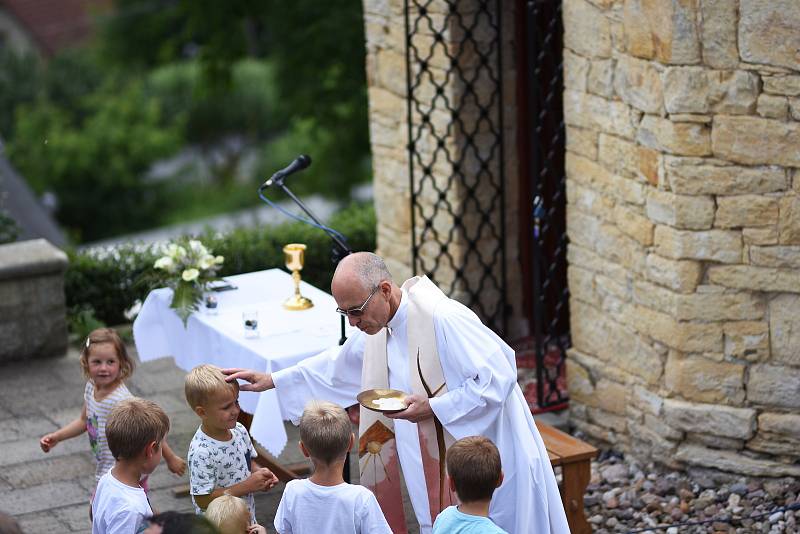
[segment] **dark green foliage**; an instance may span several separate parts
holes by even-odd
[[[21,104],[33,102],[39,93],[41,84],[41,67],[33,56],[19,56],[9,47],[0,47],[0,137],[7,141],[13,137],[14,127],[14,113],[17,106]]]
[[[15,242],[19,234],[19,227],[15,220],[6,213],[0,208],[0,244]]]
[[[174,153],[181,144],[178,127],[167,128],[161,124],[161,112],[158,102],[147,98],[140,84],[135,83],[121,88],[110,87],[85,96],[77,109],[61,108],[46,99],[17,109],[17,129],[15,137],[8,145],[9,158],[38,193],[48,189],[56,193],[59,200],[57,218],[78,240],[91,240],[148,227],[158,222],[158,214],[164,209],[167,198],[156,184],[146,182],[143,176],[153,162]]]
[[[70,263],[65,276],[65,289],[68,308],[72,317],[91,310],[96,318],[106,324],[118,324],[126,321],[124,314],[138,299],[143,301],[150,289],[146,274],[152,271],[154,263],[161,252],[141,245],[123,245],[111,249],[69,253]],[[303,279],[328,292],[334,267],[331,260],[331,241],[323,231],[300,223],[288,223],[276,227],[237,230],[221,235],[207,233],[198,237],[214,254],[225,256],[225,261],[219,276],[224,276],[273,268],[283,268],[283,245],[295,242],[305,243],[307,247]],[[375,214],[371,206],[356,205],[339,213],[331,219],[330,226],[346,236],[353,250],[375,250]]]

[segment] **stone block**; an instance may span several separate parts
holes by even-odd
[[[614,173],[622,176],[644,180],[654,185],[659,184],[659,169],[661,162],[661,154],[657,151],[614,136],[600,133],[598,159],[607,169]]]
[[[702,0],[701,4],[702,16],[702,52],[704,63],[713,68],[722,69],[731,69],[738,65],[739,58],[737,44],[738,0]]]
[[[587,87],[587,79],[589,68],[589,60],[564,48],[563,55],[564,88],[571,89],[580,92],[585,92]]]
[[[689,231],[685,230],[677,230],[667,226],[658,225],[655,230],[654,241],[657,253],[661,256],[673,259],[683,259],[706,260],[724,263],[740,263],[742,256],[741,234],[735,231],[721,230]]]
[[[768,359],[770,354],[769,326],[766,322],[758,321],[739,321],[725,323],[723,327],[724,343],[724,355],[729,358],[750,361],[762,361]]]
[[[678,441],[683,438],[683,431],[675,428],[671,426],[665,421],[663,417],[657,417],[651,414],[645,414],[644,419],[644,426],[652,430],[659,435],[667,439]]]
[[[597,132],[590,130],[568,126],[566,128],[566,148],[570,151],[595,161],[598,157],[598,151]]]
[[[738,473],[753,476],[766,476],[770,477],[781,476],[790,476],[795,477],[800,476],[800,466],[782,463],[777,461],[751,458],[734,451],[724,451],[703,447],[698,445],[685,443],[680,445],[675,453],[674,458],[687,464],[716,469],[722,471]]]
[[[794,294],[782,294],[774,297],[769,303],[769,326],[771,353],[773,362],[791,365],[800,368],[800,295]]]
[[[699,67],[672,67],[665,69],[663,76],[663,88],[665,108],[668,113],[706,113],[710,110],[709,98],[709,81],[706,68]]]
[[[580,246],[573,241],[568,245],[567,257],[569,265],[575,265],[588,270],[598,273],[602,273],[621,284],[627,284],[630,278],[630,274],[626,269],[619,265],[611,262],[592,251],[590,248]]]
[[[646,261],[646,266],[645,275],[650,281],[682,293],[690,293],[695,290],[700,280],[702,273],[702,267],[700,263],[696,261],[677,261],[670,259],[664,258],[656,254],[648,254]]]
[[[616,94],[627,104],[646,113],[657,114],[662,113],[664,98],[660,73],[653,63],[628,56],[621,56],[616,66],[616,72],[613,78],[613,84]]]
[[[588,92],[608,98],[613,97],[614,93],[614,61],[610,59],[596,59],[590,62],[589,72],[587,82],[587,88]]]
[[[772,76],[767,76],[763,77],[763,89],[765,93],[788,96],[800,96],[800,75],[776,75]]]
[[[645,201],[645,186],[641,183],[617,175],[610,172],[602,166],[595,162],[567,152],[566,157],[566,171],[567,177],[583,185],[594,189],[608,196],[636,205],[643,205]]]
[[[676,155],[703,156],[711,154],[711,139],[710,130],[705,124],[687,123],[677,123],[658,117],[647,115],[643,119],[637,132],[636,139],[641,144],[654,149]]]
[[[785,366],[762,364],[754,364],[749,371],[749,379],[747,385],[747,396],[750,403],[758,405],[790,409],[800,409],[800,369]]]
[[[702,404],[682,401],[674,399],[664,399],[663,411],[665,422],[672,427],[688,432],[692,432],[704,434],[713,434],[736,439],[748,439],[754,434],[756,426],[756,410],[747,408],[738,408],[713,404]]]
[[[717,198],[717,211],[714,226],[720,228],[732,228],[768,226],[777,224],[779,212],[779,203],[777,198],[757,195],[737,195],[735,196],[722,196]]]
[[[665,174],[671,190],[675,193],[689,195],[731,195],[767,193],[785,190],[788,186],[785,170],[779,167],[746,167],[726,165],[707,165],[705,159],[670,157],[665,158]]]
[[[565,0],[563,7],[564,43],[565,47],[585,57],[594,57],[607,58],[611,56],[611,35],[609,21],[603,12],[584,0]]]
[[[750,263],[754,265],[770,267],[800,268],[800,246],[751,246],[749,249],[749,255]]]
[[[656,311],[640,305],[626,307],[624,323],[631,326],[641,333],[669,347],[686,352],[722,352],[722,326],[717,323],[695,323],[678,321],[670,315]]]
[[[794,413],[793,414],[764,412],[758,415],[758,427],[759,431],[763,431],[775,434],[781,434],[796,440],[800,440],[800,414]]]
[[[712,448],[713,449],[724,449],[738,451],[744,448],[744,440],[740,439],[726,437],[715,434],[707,434],[687,432],[686,435],[686,443],[700,445]]]
[[[594,189],[579,184],[569,178],[567,181],[567,198],[570,208],[574,208],[586,214],[612,222],[614,219],[613,214],[615,203],[614,199]]]
[[[602,256],[627,268],[636,273],[642,273],[644,269],[646,254],[643,246],[631,238],[624,234],[615,226],[604,224],[600,229],[599,233],[594,234],[595,248],[596,252]]]
[[[770,164],[800,167],[800,124],[790,123],[767,119],[752,117],[717,116],[714,118],[711,138],[711,143],[714,155],[738,163],[749,165]]]
[[[571,361],[567,369],[567,384],[570,394],[570,399],[580,403],[592,406],[596,402],[595,387],[589,370],[577,362]]]
[[[790,269],[771,268],[746,265],[713,265],[708,268],[707,275],[710,283],[732,288],[772,292],[789,292],[796,293],[800,292],[800,272]],[[658,228],[656,234],[656,243],[658,243]]]
[[[678,320],[704,321],[733,321],[760,319],[764,317],[766,308],[761,296],[748,292],[725,292],[703,293],[698,292],[693,294],[676,295],[674,315]]]
[[[752,113],[755,109],[759,90],[759,78],[757,74],[747,71],[738,70],[734,71],[706,71],[709,79],[709,89],[708,98],[711,111],[717,113],[735,115]]]
[[[662,397],[640,385],[636,385],[633,389],[631,397],[631,403],[647,415],[660,416],[662,411],[663,401]]]
[[[668,225],[676,228],[701,230],[711,228],[714,221],[715,204],[713,198],[706,196],[692,196],[680,195],[656,189],[650,188],[647,193],[646,210],[647,216],[654,222]]]
[[[800,244],[800,197],[793,195],[788,195],[780,198],[780,211],[778,229],[778,239],[780,244]]]
[[[671,352],[667,360],[664,375],[666,389],[689,400],[706,403],[733,404],[741,404],[745,399],[744,378],[745,365],[733,363],[712,361],[705,358],[692,356],[684,357],[675,352]],[[752,430],[745,436],[730,433],[742,430],[738,429],[720,433],[732,437],[750,437]],[[679,428],[696,431],[695,428],[669,423]],[[664,406],[666,414],[670,400],[667,399]],[[754,422],[755,410],[750,410]]]
[[[739,0],[739,11],[738,41],[740,56],[744,61],[796,69],[800,61],[800,11],[795,0]]]
[[[620,231],[632,238],[640,244],[646,246],[652,245],[653,241],[654,224],[647,218],[642,215],[637,211],[631,209],[623,205],[618,205],[614,207],[614,219],[616,224]]]
[[[632,140],[636,132],[636,125],[638,121],[637,113],[624,103],[616,101],[610,101],[598,96],[567,89],[564,93],[564,117],[567,125],[607,132],[616,135]]]
[[[619,415],[625,415],[628,402],[628,393],[629,389],[626,385],[618,383],[605,379],[598,380],[595,388],[596,402],[596,407],[608,412]]]
[[[800,121],[800,98],[794,97],[789,99],[790,114],[793,120]]]
[[[700,47],[696,21],[698,17],[698,2],[694,0],[666,0],[655,2],[647,0],[625,0],[623,20],[625,34],[626,48],[631,55],[647,59],[655,59],[663,63],[674,64],[697,64],[700,60]]]
[[[755,437],[746,443],[747,449],[768,454],[780,456],[787,458],[797,459],[800,454],[800,440],[780,434],[776,434],[759,430]]]
[[[757,106],[757,112],[761,117],[782,120],[788,119],[789,115],[789,102],[786,97],[766,94],[762,94],[758,97]]]
[[[742,231],[743,242],[747,245],[773,245],[778,243],[778,235],[777,226],[771,226],[773,227],[751,228],[744,228]]]

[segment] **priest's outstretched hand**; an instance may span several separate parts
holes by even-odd
[[[427,397],[416,394],[405,396],[404,401],[407,405],[406,409],[399,412],[383,414],[393,419],[404,419],[415,423],[429,418],[434,415]]]
[[[230,382],[237,379],[241,379],[250,383],[246,384],[240,384],[240,391],[254,391],[259,392],[274,388],[274,383],[270,374],[245,369],[235,368],[222,369],[222,371],[226,376],[226,381]]]

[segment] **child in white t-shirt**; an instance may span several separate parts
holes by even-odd
[[[92,534],[137,534],[145,528],[145,519],[154,514],[140,482],[144,476],[153,472],[162,458],[162,443],[169,429],[169,419],[162,409],[151,401],[135,398],[119,401],[112,409],[106,423],[105,432],[108,446],[115,460],[114,466],[99,479],[92,505]]]
[[[354,440],[349,418],[343,408],[333,403],[313,401],[306,406],[300,422],[300,451],[314,463],[314,472],[309,479],[292,480],[286,484],[274,521],[274,526],[279,534],[317,534],[331,532],[339,534],[373,534],[392,533],[373,493],[363,486],[345,483],[343,477],[344,462]]]

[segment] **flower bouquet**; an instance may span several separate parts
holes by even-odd
[[[223,256],[215,256],[198,240],[184,238],[176,242],[165,245],[162,250],[162,256],[155,261],[154,266],[157,277],[161,284],[173,289],[173,296],[171,306],[186,326],[188,318],[192,313],[198,310],[209,283],[218,279],[217,272],[224,260]]]

